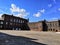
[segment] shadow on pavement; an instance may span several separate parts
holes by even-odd
[[[38,39],[27,38],[29,37],[17,36],[11,35],[0,32],[0,45],[48,45],[46,44],[40,43],[32,41],[32,40],[36,40]]]

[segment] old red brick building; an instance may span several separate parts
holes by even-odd
[[[60,31],[60,20],[50,21],[42,20],[44,21],[35,22],[31,22],[30,24],[29,19],[26,19],[14,16],[13,15],[3,14],[1,18],[0,19],[0,29],[3,30],[3,29],[6,30],[26,30],[39,31],[56,31],[54,32],[59,31]]]
[[[29,30],[28,21],[28,19],[26,19],[14,16],[13,15],[3,14],[0,20],[0,29],[9,30]]]
[[[47,31],[47,29],[46,22],[44,21],[40,21],[38,22],[32,22],[28,24],[31,30],[40,31]]]
[[[36,22],[32,22],[28,24],[31,30],[34,31],[54,31],[55,32],[60,31],[60,20],[50,21],[43,20],[43,21]]]

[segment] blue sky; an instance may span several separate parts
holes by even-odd
[[[28,19],[28,17],[30,22],[35,22],[40,21],[45,19],[48,20],[53,20],[60,19],[60,0],[0,0],[0,15],[5,14],[3,13],[10,14],[14,14],[16,16]]]

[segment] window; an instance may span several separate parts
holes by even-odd
[[[2,25],[0,25],[0,28],[2,28]]]
[[[1,23],[2,24],[3,24],[2,20]]]
[[[55,29],[52,30],[55,31]]]
[[[13,21],[11,18],[10,21]]]
[[[52,29],[51,30],[52,32]]]
[[[18,22],[18,19],[15,21]]]
[[[14,28],[13,29],[14,31]]]
[[[24,24],[24,21],[23,22]]]
[[[21,22],[22,24],[22,19]]]
[[[12,23],[9,24],[12,25]]]
[[[50,28],[52,26],[51,22],[50,24]]]
[[[19,22],[20,24],[20,19]]]
[[[52,25],[54,26],[54,22]]]
[[[18,28],[15,29],[18,30]]]
[[[15,18],[14,21],[15,23]]]
[[[8,24],[8,22],[5,23]]]

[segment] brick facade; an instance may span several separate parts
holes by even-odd
[[[13,30],[29,30],[28,23],[28,19],[26,19],[14,16],[13,15],[3,14],[2,17],[3,20],[0,20],[0,27],[1,25],[2,27],[0,29]],[[3,23],[2,25],[1,23],[2,21]]]
[[[54,21],[49,21],[43,20],[45,21],[33,22],[29,23],[29,26],[31,30],[42,31],[56,31],[54,32],[60,31],[60,20]]]
[[[26,19],[14,16],[13,15],[3,14],[1,19],[0,20],[0,29],[9,30],[26,30],[39,31],[56,31],[54,32],[60,31],[60,20],[50,21],[42,20],[44,21],[35,22],[31,22],[30,24],[29,19]]]

